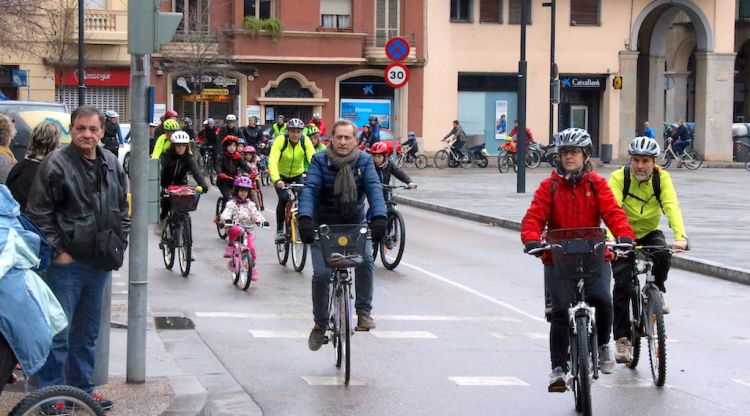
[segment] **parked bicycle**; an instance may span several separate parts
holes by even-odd
[[[250,287],[255,266],[255,261],[253,253],[248,245],[248,241],[254,240],[255,228],[267,228],[269,224],[265,223],[253,224],[229,223],[224,225],[227,229],[235,225],[242,228],[242,235],[234,242],[232,252],[227,264],[227,267],[231,274],[233,284],[245,291]]]
[[[86,392],[76,387],[64,385],[59,385],[55,386],[49,386],[36,390],[25,397],[13,407],[8,416],[35,416],[49,414],[65,415],[88,416],[104,416],[106,412]]]
[[[409,147],[404,145],[404,150],[400,153],[398,155],[396,159],[396,166],[399,168],[404,168],[405,164],[409,164],[413,163],[417,169],[423,169],[427,166],[428,160],[426,156],[421,154],[415,155],[417,156],[408,155]]]
[[[580,228],[576,229],[562,229],[547,231],[545,239],[546,246],[536,249],[530,250],[528,254],[537,254],[543,251],[551,250],[556,275],[565,276],[570,285],[574,287],[575,297],[568,309],[570,326],[569,363],[571,379],[565,388],[573,391],[576,409],[586,415],[592,415],[591,383],[598,378],[598,347],[595,314],[594,308],[586,301],[585,283],[600,276],[601,269],[605,261],[604,256],[607,247],[618,247],[629,246],[606,242],[606,230],[599,228]]]
[[[393,189],[410,189],[406,186],[400,185],[388,185],[384,184],[385,198],[387,209],[387,216],[386,235],[382,243],[373,243],[373,260],[377,259],[378,251],[380,254],[381,261],[386,269],[393,270],[397,267],[401,260],[404,253],[406,238],[405,223],[402,215],[397,209],[397,204],[393,199]]]
[[[368,228],[359,224],[349,225],[321,225],[318,230],[318,237],[326,266],[332,270],[331,277],[329,283],[329,320],[326,337],[323,343],[331,343],[336,350],[336,367],[340,368],[344,363],[344,384],[349,385],[351,370],[351,338],[354,333],[353,296],[352,291],[352,277],[354,273],[354,269],[363,263],[368,236]]]
[[[674,139],[671,137],[665,137],[665,147],[663,152],[658,161],[661,167],[666,168],[670,166],[674,159],[678,162],[677,168],[683,165],[690,170],[698,169],[703,163],[703,157],[697,152],[691,149],[692,144],[687,148],[685,148],[679,155],[674,151],[673,146]]]
[[[736,141],[735,140],[737,153],[739,153],[741,146],[749,147],[750,149],[750,144],[745,143],[741,141]],[[744,165],[745,169],[749,171],[750,171],[750,160],[746,160]]]
[[[284,227],[285,237],[284,241],[276,243],[278,264],[286,265],[291,250],[293,267],[296,272],[301,272],[304,268],[307,255],[307,245],[302,242],[299,236],[297,219],[298,207],[298,192],[305,185],[299,184],[288,184],[284,189],[291,193],[291,197],[287,203],[285,211],[285,222]]]
[[[179,260],[179,266],[183,277],[187,277],[190,271],[192,259],[192,235],[191,220],[189,212],[196,211],[201,194],[190,190],[193,192],[183,194],[172,192],[166,192],[163,198],[169,198],[170,212],[166,220],[166,224],[162,232],[161,240],[159,246],[162,252],[163,261],[166,269],[171,270],[174,264],[176,254]]]
[[[443,149],[438,151],[434,156],[434,163],[437,168],[440,169],[447,167],[455,168],[460,166],[469,165],[474,165],[482,167],[483,163],[485,168],[488,162],[485,158],[477,158],[473,156],[471,152],[465,152],[466,156],[462,159],[452,146],[453,141],[447,141],[450,139],[443,139],[446,143],[446,147]]]

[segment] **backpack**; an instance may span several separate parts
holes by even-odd
[[[31,269],[39,274],[41,274],[47,269],[51,262],[53,253],[53,249],[46,236],[32,220],[24,214],[22,212],[17,218],[23,228],[38,235],[40,239],[40,244],[38,256],[40,260],[39,265],[35,268]]]
[[[623,194],[622,202],[624,203],[625,199],[629,196],[637,199],[642,202],[646,203],[647,202],[636,196],[629,193],[629,188],[631,183],[630,168],[627,164],[624,168],[624,177]],[[652,184],[654,195],[658,202],[661,208],[661,204],[660,194],[661,190],[660,183],[660,168],[656,166],[652,175]]]
[[[300,139],[300,143],[303,151],[303,158],[305,169],[309,166],[309,162],[307,161],[306,152],[306,146],[305,142],[306,136],[302,135]],[[280,151],[279,155],[279,159],[280,161],[283,153],[287,148],[289,144],[288,136],[285,134],[283,135],[284,141],[284,143]]]

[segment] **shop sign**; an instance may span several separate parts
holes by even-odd
[[[204,94],[202,95],[210,96],[225,95],[229,95],[229,89],[225,88],[204,88],[202,92]]]
[[[223,76],[217,76],[213,81],[214,84],[218,86],[225,87],[237,85],[238,81],[237,79],[225,77]]]
[[[605,77],[590,76],[561,76],[560,81],[562,89],[592,89],[601,90],[605,89]]]
[[[85,86],[130,86],[130,72],[129,68],[120,68],[102,69],[90,68],[85,70]],[[62,76],[62,81],[63,85],[78,85],[79,79],[79,70],[66,69]],[[56,76],[56,82],[59,84],[61,80],[59,73]]]

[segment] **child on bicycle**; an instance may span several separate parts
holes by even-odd
[[[413,132],[408,132],[408,137],[406,141],[402,143],[402,145],[406,152],[406,157],[408,161],[412,161],[416,158],[418,150],[418,144],[416,138],[416,134]]]
[[[223,150],[216,161],[216,170],[218,174],[217,185],[223,197],[226,198],[232,190],[234,181],[242,172],[249,173],[249,168],[241,155],[237,150],[238,142],[238,137],[231,135],[227,135],[222,141]]]
[[[255,147],[250,145],[243,147],[242,154],[243,158],[249,169],[250,176],[258,174],[261,171],[262,167],[260,162],[260,158],[257,156]]]
[[[560,161],[550,177],[542,181],[535,193],[531,204],[522,221],[521,228],[521,238],[526,252],[543,247],[542,240],[544,230],[554,230],[568,228],[599,227],[602,220],[620,243],[631,243],[635,237],[624,211],[620,207],[605,179],[594,172],[590,159],[592,143],[589,133],[582,129],[572,128],[561,131],[556,140]],[[565,278],[556,274],[550,252],[541,255],[544,266],[545,288],[551,304],[550,323],[550,351],[552,372],[550,376],[548,392],[565,392],[568,375],[568,349],[569,345],[568,322],[568,307],[574,297],[573,288]],[[612,326],[613,310],[610,283],[612,279],[611,267],[606,262],[598,279],[584,283],[587,299],[596,309],[599,367],[602,373],[609,374],[614,370],[614,362],[608,345]]]
[[[388,159],[387,155],[388,149],[385,142],[377,142],[371,146],[370,153],[372,154],[377,173],[381,180],[381,183],[386,184],[390,183],[391,176],[393,176],[404,183],[406,183],[409,189],[416,189],[417,185],[407,174]]]
[[[234,248],[234,243],[243,235],[243,228],[239,225],[266,224],[265,218],[261,214],[256,205],[250,198],[251,193],[254,187],[253,181],[247,177],[239,177],[234,182],[231,196],[220,216],[221,223],[229,227],[227,234],[228,236],[228,243],[225,249],[224,258],[231,258]],[[251,233],[248,233],[248,239],[245,243],[254,261],[256,258],[256,252]],[[251,280],[255,281],[258,279],[257,272],[257,268],[253,268]]]

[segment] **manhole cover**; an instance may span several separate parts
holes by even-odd
[[[188,318],[181,316],[168,316],[166,317],[154,317],[155,325],[157,330],[176,330],[195,329],[194,323]]]

